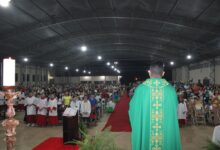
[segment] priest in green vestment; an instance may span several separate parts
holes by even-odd
[[[132,138],[131,136],[132,144],[132,150],[181,150],[180,130],[179,130],[177,114],[177,108],[178,102],[176,92],[174,88],[164,79],[162,79],[164,72],[163,63],[158,62],[151,65],[149,71],[150,78],[145,81],[136,88],[135,93],[130,103],[129,113],[130,121],[132,129]]]

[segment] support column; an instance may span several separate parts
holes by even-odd
[[[215,58],[211,60],[210,63],[210,77],[213,84],[215,84]]]
[[[188,82],[190,80],[189,77],[190,79],[189,70],[189,65],[188,65],[186,66],[185,67],[185,74],[186,78],[185,76],[186,81],[184,82]]]

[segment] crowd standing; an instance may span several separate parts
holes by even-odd
[[[24,111],[25,113],[24,120],[28,126],[55,126],[62,122],[62,115],[66,107],[77,108],[78,114],[83,122],[85,122],[88,126],[95,125],[97,120],[100,118],[104,110],[110,113],[114,111],[115,104],[119,99],[121,92],[125,90],[125,88],[118,84],[100,84],[80,83],[82,84],[66,85],[55,85],[33,86],[23,87],[25,86],[18,86],[16,91],[21,91],[21,94],[14,101],[14,106],[17,111]],[[171,83],[176,88],[178,99],[178,111],[177,111],[180,127],[184,127],[186,125],[195,125],[199,124],[212,125],[216,125],[220,124],[220,86],[212,84],[204,80],[202,84],[200,80],[196,84],[191,81],[186,83],[180,82],[175,82]],[[0,95],[0,117],[5,117],[5,112],[7,108],[4,97]],[[129,85],[127,91],[129,96],[132,97],[136,88],[141,82],[136,82]]]
[[[54,126],[59,125],[62,121],[62,115],[66,108],[72,108],[77,109],[77,114],[84,123],[88,126],[92,126],[96,125],[96,121],[101,117],[104,111],[113,112],[115,104],[119,99],[121,94],[121,86],[118,84],[104,84],[80,83],[82,84],[64,85],[55,85],[33,86],[27,86],[29,87],[19,86],[17,87],[17,91],[20,91],[21,93],[14,101],[14,106],[16,111],[25,111],[24,120],[28,127],[31,126],[37,126],[41,127],[50,126]],[[0,97],[0,116],[4,116],[6,109],[5,101],[4,97]]]

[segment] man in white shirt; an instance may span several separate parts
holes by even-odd
[[[86,121],[87,126],[88,124],[91,111],[91,105],[90,101],[89,101],[87,96],[84,96],[84,98],[81,104],[80,111],[80,112],[82,116],[82,119],[85,123]]]

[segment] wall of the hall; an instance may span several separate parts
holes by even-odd
[[[119,76],[77,76],[61,77],[51,76],[50,74],[51,72],[52,71],[47,68],[45,68],[37,66],[22,64],[16,64],[16,85],[22,84],[25,85],[38,85],[51,83],[60,84],[67,84],[85,82],[114,82],[119,83],[121,77]],[[2,68],[2,64],[0,64],[0,74],[2,75]],[[0,81],[2,78],[2,76],[1,76]]]
[[[54,77],[54,83],[59,84],[69,84],[73,83],[88,82],[94,82],[92,83],[97,82],[119,82],[120,80],[120,76],[85,76],[73,77],[69,76],[71,77]]]
[[[172,80],[175,81],[181,81],[186,82],[190,80],[193,80],[194,83],[198,82],[198,80],[204,81],[203,80],[206,76],[210,81],[211,83],[220,84],[220,57],[212,59],[208,60],[207,60],[197,63],[190,64],[186,66],[179,67],[172,70]]]
[[[47,68],[43,68],[38,66],[34,66],[26,65],[16,64],[16,83],[17,85],[21,83],[25,84],[25,85],[42,84],[47,84],[48,82],[48,76],[49,72]]]

